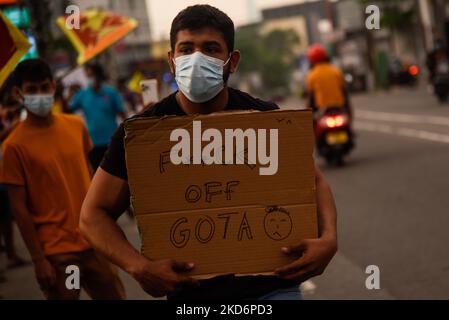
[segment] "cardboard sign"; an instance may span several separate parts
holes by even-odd
[[[251,274],[272,273],[274,269],[293,260],[280,251],[283,246],[296,244],[303,239],[317,238],[316,192],[313,153],[313,136],[311,111],[302,110],[261,112],[256,111],[240,112],[226,112],[209,115],[134,119],[125,124],[125,149],[131,198],[142,240],[142,253],[151,260],[167,259],[194,262],[196,266],[190,275],[197,276],[228,274]]]

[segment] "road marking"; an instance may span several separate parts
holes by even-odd
[[[355,115],[356,119],[373,120],[384,121],[405,123],[428,124],[436,125],[449,126],[449,117],[428,116],[420,115],[403,114],[382,112],[361,110],[355,110]]]
[[[375,132],[379,132],[388,134],[392,134],[402,136],[436,142],[449,144],[449,135],[432,132],[423,130],[419,130],[406,128],[396,128],[390,125],[373,123],[369,122],[361,121],[356,121],[354,126],[356,130]]]

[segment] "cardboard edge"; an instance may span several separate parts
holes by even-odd
[[[302,109],[285,108],[281,109],[263,111],[254,109],[242,110],[227,110],[213,113],[209,114],[202,114],[180,115],[174,115],[154,116],[150,116],[146,117],[142,116],[135,116],[131,118],[124,121],[124,126],[126,130],[127,126],[132,124],[135,122],[153,120],[164,120],[176,118],[179,119],[179,118],[190,119],[205,118],[221,116],[227,116],[230,114],[242,115],[247,114],[252,114],[265,113],[263,114],[272,113],[276,113],[299,112],[313,112],[309,109]]]

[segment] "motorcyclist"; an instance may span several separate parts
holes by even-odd
[[[441,39],[437,39],[434,43],[433,49],[428,54],[426,63],[429,70],[429,77],[430,83],[434,83],[436,77],[438,73],[448,73],[449,71],[447,66],[448,62],[448,52],[446,47]]]
[[[352,118],[352,112],[350,107],[350,103],[345,85],[344,75],[341,70],[331,64],[327,51],[322,45],[314,44],[308,49],[308,58],[311,65],[311,70],[307,76],[306,82],[307,88],[308,105],[314,112],[315,116],[329,109],[340,108],[344,108],[351,120]]]
[[[433,88],[434,93],[438,98],[441,103],[443,103],[447,101],[449,97],[449,60],[447,48],[444,43],[441,39],[437,39],[434,44],[433,50],[428,54],[426,63],[429,70],[429,81]]]

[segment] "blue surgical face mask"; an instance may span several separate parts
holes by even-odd
[[[45,117],[50,113],[52,108],[54,104],[54,99],[53,95],[24,95],[24,105],[27,110],[37,116],[41,117]]]
[[[224,72],[224,66],[230,61],[230,57],[226,62],[222,60],[205,55],[200,52],[195,52],[194,54],[177,57],[174,61],[175,66],[176,64],[176,80],[180,90],[191,102],[198,103],[203,103],[211,100],[219,94],[224,89],[224,80],[223,76]]]

